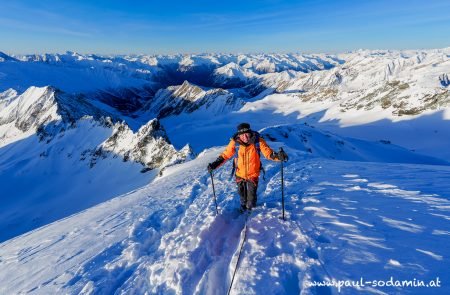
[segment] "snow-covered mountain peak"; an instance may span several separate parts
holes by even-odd
[[[251,71],[250,71],[247,69],[243,68],[236,63],[235,62],[231,62],[215,70],[215,74],[218,74],[230,77],[234,77],[240,75],[244,74],[242,73],[248,73],[246,74],[251,75]]]
[[[189,143],[188,143],[180,150],[179,151],[180,154],[185,156],[186,161],[187,160],[191,160],[194,159],[196,154],[195,153],[193,149]]]
[[[195,101],[199,96],[201,94],[205,92],[202,88],[186,80],[181,84],[183,85],[169,87],[170,90],[173,90],[173,96],[176,97],[180,97],[189,101]]]
[[[31,129],[36,129],[41,125],[53,121],[60,120],[61,118],[60,114],[58,114],[58,109],[55,97],[55,90],[51,87],[31,87],[24,92],[24,93],[17,97],[11,99],[11,102],[0,111],[0,126],[14,122],[14,126],[20,130],[25,132]]]
[[[77,122],[85,117],[94,123],[109,127],[118,119],[114,114],[94,106],[87,98],[82,95],[73,95],[65,93],[51,86],[44,87],[30,87],[23,93],[19,95],[13,90],[6,91],[1,94],[0,105],[0,146],[4,146],[19,140],[36,134],[40,140],[46,139],[46,143],[50,141],[59,134],[64,132],[67,128],[77,128]]]
[[[154,98],[147,103],[142,109],[142,113],[138,114],[139,116],[164,118],[173,115],[178,115],[182,113],[190,113],[195,112],[200,113],[201,109],[206,110],[207,108],[209,114],[218,114],[225,111],[235,110],[244,104],[243,100],[239,98],[231,92],[227,90],[219,88],[206,89],[186,81],[184,81],[182,85],[170,86],[165,89],[159,89]],[[204,115],[208,115],[207,113],[203,112]]]
[[[4,91],[5,92],[0,92],[0,100],[5,99],[12,96],[17,96],[18,94],[18,92],[14,89],[10,88]]]
[[[3,52],[0,51],[0,62],[11,61],[16,61],[16,59],[8,55]]]
[[[246,68],[239,66],[236,62],[231,62],[227,64],[214,70],[214,83],[218,85],[224,85],[230,87],[241,87],[247,84],[250,79],[258,78],[258,75],[254,73],[250,70]]]
[[[163,167],[184,161],[188,155],[186,150],[178,152],[171,144],[166,132],[158,119],[153,119],[144,125],[135,133],[123,122],[116,123],[113,128],[113,134],[101,145],[99,154],[106,152],[122,156],[125,161],[129,160],[141,163],[147,169],[163,168]]]
[[[25,92],[15,98],[14,96],[17,92],[9,90],[1,95],[12,97],[9,104],[3,107],[0,111],[0,125],[6,124],[14,122],[16,127],[24,132],[31,129],[35,130],[42,125],[54,121],[62,121],[66,123],[72,123],[85,116],[91,116],[95,119],[108,116],[114,118],[111,114],[99,109],[91,104],[86,98],[81,95],[71,95],[63,92],[51,86],[44,87],[30,87]]]

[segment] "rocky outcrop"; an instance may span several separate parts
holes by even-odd
[[[232,93],[226,90],[220,88],[212,89],[205,89],[199,86],[192,84],[185,80],[182,85],[176,86],[171,86],[165,89],[159,90],[151,101],[143,107],[142,112],[148,116],[155,116],[159,118],[163,118],[172,115],[178,115],[182,113],[191,113],[202,108],[203,108],[213,113],[225,110],[231,111],[237,109],[245,103]]]
[[[113,127],[113,134],[101,144],[94,154],[91,165],[100,157],[104,157],[109,154],[115,156],[122,156],[124,161],[134,161],[140,163],[149,170],[180,163],[193,157],[193,153],[191,147],[186,147],[178,152],[171,143],[163,127],[157,119],[153,119],[143,126],[135,133],[130,129],[126,123],[122,122],[116,123]]]

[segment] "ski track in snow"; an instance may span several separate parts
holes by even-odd
[[[334,287],[309,287],[308,282],[329,279],[358,281],[362,277],[367,280],[410,279],[430,280],[439,276],[444,285],[437,292],[450,293],[448,267],[450,260],[447,246],[450,239],[450,215],[449,186],[445,181],[450,175],[449,167],[437,166],[348,162],[308,158],[304,154],[291,150],[291,161],[285,166],[286,206],[286,221],[281,220],[280,173],[279,163],[265,161],[266,181],[260,180],[258,207],[249,217],[247,236],[231,294],[332,294],[337,292]],[[83,294],[199,294],[226,294],[235,267],[245,220],[237,211],[239,203],[234,182],[229,180],[230,162],[214,175],[220,215],[215,216],[210,179],[205,169],[207,163],[216,157],[220,149],[213,149],[195,160],[167,170],[165,176],[135,192],[119,197],[67,218],[0,244],[0,294],[23,293],[43,294],[56,293]],[[341,294],[406,294],[427,293],[430,289],[367,287],[363,289],[343,288]],[[391,172],[386,176],[386,164]]]

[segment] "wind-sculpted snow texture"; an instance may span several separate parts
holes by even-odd
[[[399,280],[432,280],[438,276],[443,285],[439,288],[388,287],[380,288],[366,286],[359,290],[348,287],[341,290],[342,294],[377,293],[426,294],[433,291],[443,295],[450,291],[448,271],[449,255],[447,247],[450,236],[450,200],[448,200],[450,168],[443,166],[349,162],[311,158],[305,153],[288,148],[291,159],[285,169],[286,195],[286,221],[281,220],[280,169],[277,163],[265,162],[267,180],[260,184],[258,207],[250,216],[248,223],[248,234],[232,294],[325,294],[337,291],[332,287],[309,287],[309,282],[331,279],[340,280],[389,280],[391,276]],[[215,216],[210,180],[203,167],[217,155],[220,149],[213,149],[190,162],[166,169],[163,176],[147,186],[0,245],[0,293],[30,292],[40,294],[56,293],[113,294],[224,294],[228,289],[244,224],[244,217],[237,212],[238,202],[233,183],[229,179],[229,163],[215,174],[217,194],[220,214]]]

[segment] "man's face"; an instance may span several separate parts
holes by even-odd
[[[247,133],[240,134],[239,137],[240,140],[245,143],[248,143],[250,139],[250,133],[247,132]]]

